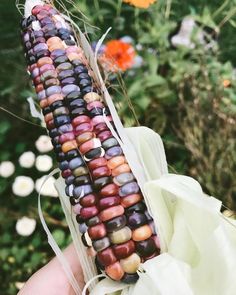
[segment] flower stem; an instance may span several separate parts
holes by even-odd
[[[236,8],[235,8],[230,11],[229,12],[222,20],[219,24],[218,27],[219,31],[223,26],[223,25],[229,21],[236,13]]]
[[[214,12],[212,16],[213,18],[213,19],[221,13],[228,4],[229,2],[229,0],[225,0],[221,6]]]
[[[116,14],[118,18],[120,16],[121,12],[122,4],[122,0],[118,0],[117,7],[117,14]]]
[[[173,0],[167,0],[165,14],[165,18],[168,19],[169,19],[171,9],[172,1]]]

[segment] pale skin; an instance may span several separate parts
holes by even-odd
[[[30,278],[19,292],[17,295],[76,295],[71,286],[62,268],[60,263],[56,257],[50,261],[50,262],[35,273]],[[66,248],[63,253],[68,262],[75,277],[82,291],[85,284],[84,281],[82,269],[80,264],[73,244],[72,244]]]

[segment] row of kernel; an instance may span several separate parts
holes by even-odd
[[[96,179],[96,175],[93,170],[99,173],[104,173],[104,179],[113,175],[113,183],[109,184],[101,190],[99,195],[103,197],[99,202],[101,210],[104,203],[108,208],[101,211],[100,218],[104,221],[111,219],[111,223],[107,223],[105,227],[110,228],[111,233],[109,235],[110,240],[113,244],[112,248],[107,248],[98,254],[98,258],[103,266],[109,265],[105,269],[108,274],[116,279],[123,274],[122,270],[125,270],[129,274],[129,281],[133,280],[136,275],[135,273],[140,263],[140,259],[134,251],[135,250],[133,239],[140,254],[144,253],[145,258],[152,256],[157,252],[155,241],[150,238],[153,232],[150,226],[146,225],[148,218],[142,213],[137,211],[146,209],[144,203],[137,204],[136,206],[131,207],[143,199],[139,193],[139,188],[130,169],[116,140],[108,129],[105,123],[100,122],[99,132],[97,132],[97,137],[101,139],[102,145],[106,152],[104,158],[100,158],[88,165],[92,171],[92,177]],[[88,103],[90,98],[94,103],[97,97],[97,102],[100,107],[104,107],[99,101],[99,96],[91,92],[89,98],[87,94],[84,98]],[[119,205],[122,198],[130,207],[127,218],[123,215],[124,209]],[[127,220],[129,227],[134,229],[132,234],[130,229],[126,226]],[[114,256],[121,261],[115,262]],[[121,188],[118,190],[118,185]]]
[[[64,104],[64,98],[71,94],[71,91],[78,92],[79,87],[72,83],[73,81],[72,77],[68,77],[68,72],[70,64],[66,63],[68,59],[76,56],[71,50],[67,52],[63,49],[66,47],[58,37],[54,37],[51,31],[50,35],[48,30],[54,26],[53,21],[49,16],[48,12],[46,12],[47,18],[40,18],[40,26],[41,30],[33,31],[31,26],[35,25],[36,16],[31,16],[27,21],[23,21],[27,26],[28,31],[23,37],[28,56],[31,54],[29,61],[34,57],[38,64],[31,64],[30,68],[37,94],[45,116],[45,120],[59,161],[59,166],[62,171],[62,175],[66,180],[67,184],[71,184],[71,180],[73,177],[73,172],[70,168],[76,164],[69,165],[68,161],[72,161],[83,164],[83,160],[79,156],[76,143],[71,141],[74,137],[73,130],[73,126],[70,124],[69,111]],[[60,29],[59,34],[63,32],[65,36],[65,29]],[[69,193],[68,186],[67,188],[67,193]]]

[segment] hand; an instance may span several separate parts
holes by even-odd
[[[46,265],[31,276],[24,286],[19,292],[18,295],[76,295],[72,288],[68,280],[60,263],[56,257]],[[80,264],[73,244],[69,245],[63,252],[63,253],[68,262],[75,277],[82,291],[85,284],[84,281],[82,269]]]

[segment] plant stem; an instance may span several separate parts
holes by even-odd
[[[119,17],[121,13],[122,4],[122,0],[118,0],[117,7],[117,14],[116,12],[117,17]]]
[[[136,7],[134,11],[135,21],[134,25],[136,32],[139,32],[139,9],[137,8]]]
[[[228,4],[229,0],[225,0],[221,6],[213,13],[212,17],[214,18],[220,14]]]
[[[0,107],[0,111],[1,110],[18,119],[29,124],[36,126],[40,128],[44,128],[44,127],[38,124],[32,122],[23,118],[22,118],[19,116],[6,109],[2,107]]]
[[[236,8],[232,9],[223,19],[219,24],[218,27],[219,31],[223,26],[223,25],[229,21],[236,13]]]
[[[168,19],[169,19],[171,9],[172,1],[173,0],[167,0],[165,14],[165,18]]]
[[[94,0],[94,5],[97,12],[101,11],[100,10],[100,8],[98,0]],[[104,18],[103,20],[103,16],[100,12],[98,15],[98,18],[101,23],[102,21],[103,23]]]

